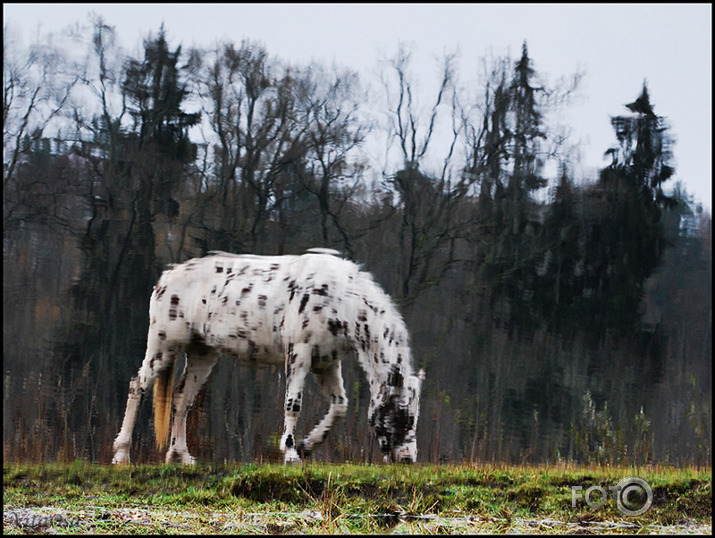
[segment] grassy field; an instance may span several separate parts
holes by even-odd
[[[712,469],[654,467],[632,468],[560,466],[454,465],[360,465],[309,463],[302,466],[264,465],[189,466],[175,465],[108,466],[81,462],[66,464],[4,463],[3,482],[4,534],[43,533],[155,534],[224,533],[282,534],[337,533],[454,534],[523,532],[527,533],[710,533],[712,529]],[[644,478],[652,489],[652,505],[642,516],[623,515],[609,489],[627,476]],[[632,494],[621,505],[632,512],[644,505],[648,498]],[[585,502],[587,491],[592,504],[602,501],[601,491],[607,492],[608,497],[601,508]],[[572,486],[581,486],[577,496],[574,500]]]

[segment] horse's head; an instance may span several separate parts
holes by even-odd
[[[421,389],[421,385],[425,375],[423,369],[416,375],[403,376],[399,368],[394,367],[380,391],[379,401],[375,403],[370,415],[370,422],[375,429],[380,448],[384,455],[386,462],[392,462],[411,463],[416,461],[417,454],[416,435],[416,429],[419,412],[419,404]]]

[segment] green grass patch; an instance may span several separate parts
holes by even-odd
[[[344,532],[356,533],[395,532],[423,533],[526,532],[572,532],[584,528],[617,532],[656,532],[663,526],[712,525],[712,469],[653,467],[635,468],[556,466],[458,465],[363,465],[310,463],[298,466],[240,464],[185,466],[177,464],[166,465],[108,466],[79,461],[68,464],[3,464],[5,533],[43,532],[150,533],[285,533]],[[632,517],[621,514],[608,489],[629,475],[644,478],[653,488],[653,506],[641,516]],[[591,488],[601,488],[610,495],[602,508],[593,509],[582,497],[572,506],[572,486],[581,486],[581,495]]]

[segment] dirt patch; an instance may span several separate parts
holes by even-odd
[[[119,534],[167,533],[203,533],[208,532],[224,534],[256,533],[265,534],[305,534],[325,529],[326,519],[320,511],[250,513],[204,512],[200,517],[193,514],[148,507],[107,509],[94,507],[78,510],[66,510],[54,507],[22,508],[5,507],[3,514],[4,533],[15,531],[48,534],[59,532]],[[578,534],[608,533],[627,534],[646,532],[650,534],[712,534],[711,526],[685,521],[675,525],[649,525],[645,527],[635,523],[587,520],[567,522],[550,519],[533,519],[468,516],[456,517],[443,517],[430,514],[412,515],[396,512],[388,512],[380,514],[344,515],[331,522],[345,533],[350,533],[350,520],[371,518],[375,525],[402,534],[508,533],[537,534],[563,533]]]

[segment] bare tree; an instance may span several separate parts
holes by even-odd
[[[424,121],[415,96],[415,84],[409,73],[410,55],[401,46],[398,53],[389,63],[389,70],[381,77],[387,94],[390,122],[390,136],[397,140],[402,159],[402,168],[392,174],[387,174],[399,197],[399,209],[401,216],[398,233],[399,259],[399,284],[400,298],[409,303],[428,287],[434,285],[455,261],[455,245],[463,226],[456,219],[460,200],[467,194],[460,182],[452,184],[450,166],[459,133],[455,84],[456,75],[454,54],[445,56],[441,65],[439,83],[436,96]],[[421,168],[431,145],[435,140],[443,105],[449,106],[450,131],[448,148],[441,158],[442,163],[439,174],[425,173]]]
[[[354,252],[348,228],[341,220],[341,214],[359,188],[362,181],[361,172],[364,165],[353,152],[362,144],[367,129],[357,117],[361,103],[356,94],[358,82],[357,73],[335,71],[329,74],[319,65],[312,65],[299,75],[296,87],[299,113],[309,127],[306,133],[307,150],[302,163],[291,163],[291,168],[297,175],[303,188],[311,194],[317,202],[320,215],[320,233],[323,245],[330,245],[329,223],[334,226],[348,255],[353,256]]]
[[[456,74],[455,62],[456,54],[449,54],[444,57],[440,70],[440,80],[436,96],[429,112],[426,126],[424,125],[414,88],[415,84],[411,77],[409,70],[411,55],[401,44],[397,54],[388,61],[389,70],[382,73],[382,82],[385,88],[390,120],[391,135],[397,139],[404,163],[419,164],[427,152],[433,139],[437,125],[440,107],[449,93],[454,89]]]
[[[79,80],[79,73],[62,51],[49,44],[38,42],[24,51],[5,24],[3,55],[3,141],[4,145],[3,190],[4,231],[9,230],[20,221],[33,215],[39,210],[44,212],[46,208],[33,207],[27,198],[27,194],[37,190],[52,189],[47,185],[40,185],[30,178],[31,184],[18,184],[17,168],[23,158],[30,150],[32,145],[45,137],[45,132],[52,121],[66,109],[73,90]]]
[[[213,59],[203,67],[200,86],[202,106],[213,132],[214,181],[210,188],[216,197],[220,216],[216,228],[219,233],[214,242],[215,247],[231,250],[256,250],[264,226],[276,206],[275,188],[285,162],[304,150],[302,138],[308,126],[297,124],[295,116],[294,79],[290,69],[284,69],[277,63],[271,63],[265,50],[258,45],[245,40],[237,50],[232,44],[221,46],[212,53]]]

